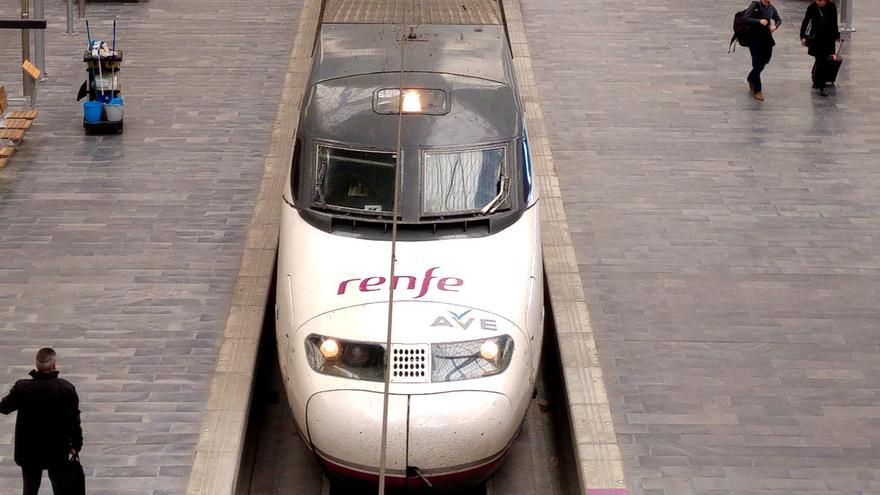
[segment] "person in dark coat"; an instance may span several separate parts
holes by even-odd
[[[761,73],[772,57],[772,50],[775,43],[772,35],[781,25],[782,21],[775,7],[771,4],[771,0],[760,0],[752,2],[743,17],[750,26],[749,46],[752,62],[752,69],[747,78],[748,84],[754,98],[759,101],[764,101],[764,96],[762,90]]]
[[[827,96],[826,87],[827,81],[821,79],[825,73],[822,69],[830,56],[835,53],[835,43],[841,39],[838,24],[838,17],[836,5],[830,0],[815,0],[807,7],[800,31],[801,44],[808,47],[808,54],[815,58],[812,73],[813,88],[817,88],[822,96]]]
[[[56,369],[56,352],[50,348],[43,348],[36,354],[36,369],[30,372],[31,379],[18,380],[7,395],[0,402],[0,412],[7,414],[18,411],[16,420],[14,462],[22,468],[23,482],[23,495],[38,495],[43,470],[47,468],[54,495],[63,494],[68,456],[81,450],[83,442],[80,420],[79,399],[74,386],[69,382],[58,377],[59,373]]]

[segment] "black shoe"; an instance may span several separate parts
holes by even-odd
[[[821,87],[816,83],[815,82],[812,84],[812,88],[814,89],[818,89]]]
[[[819,95],[823,97],[827,97],[828,95],[827,89],[824,87],[820,88],[819,89]]]

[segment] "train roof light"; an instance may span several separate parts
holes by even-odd
[[[385,88],[375,91],[373,99],[373,110],[380,114],[397,114],[402,105],[402,113],[411,114],[441,115],[449,112],[449,100],[446,92],[439,89],[409,88],[403,88],[403,97],[399,88]]]
[[[420,95],[417,91],[409,90],[404,92],[402,105],[402,109],[403,113],[422,113],[422,106],[420,98]]]

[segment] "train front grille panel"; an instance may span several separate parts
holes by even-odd
[[[393,344],[391,355],[391,375],[390,379],[391,383],[429,383],[431,379],[431,348],[430,344]]]

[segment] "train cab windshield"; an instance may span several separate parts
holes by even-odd
[[[325,206],[374,212],[392,212],[393,202],[396,153],[346,149],[327,146],[318,146],[318,180],[316,184],[316,201]]]
[[[405,70],[401,73],[399,34],[375,37],[375,27],[342,24],[324,26],[300,117],[291,169],[291,203],[313,227],[343,235],[380,239],[389,237],[395,209],[395,181],[398,176],[397,237],[412,240],[491,235],[513,224],[531,204],[531,173],[525,148],[527,138],[503,29],[498,26],[419,26],[416,42],[408,43]],[[372,43],[375,47],[355,58],[351,54]]]
[[[492,213],[504,202],[509,194],[509,180],[506,174],[506,148],[502,146],[477,149],[430,151],[421,152],[422,185],[419,195],[422,199],[420,217],[424,218],[463,215],[478,215]],[[397,153],[318,145],[317,154],[317,179],[315,185],[315,202],[322,207],[362,212],[368,214],[392,212]]]
[[[484,209],[498,203],[504,191],[503,182],[503,171],[505,152],[503,146],[480,150],[425,152],[423,156],[424,187],[423,192],[424,201],[423,210],[426,215],[445,215],[466,213],[479,211],[485,213]]]

